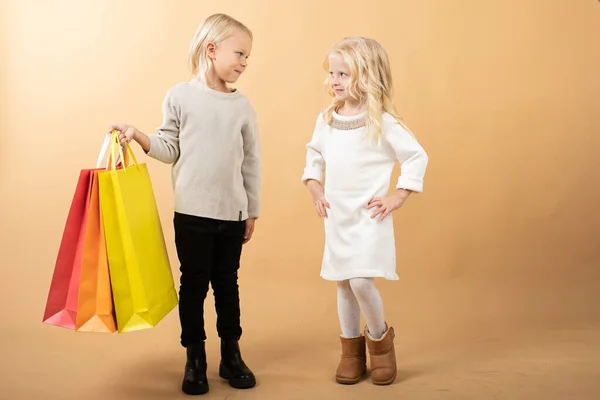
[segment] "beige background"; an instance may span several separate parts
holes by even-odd
[[[151,133],[161,121],[161,101],[168,87],[187,78],[187,49],[199,21],[212,12],[229,12],[254,30],[255,41],[249,69],[239,83],[259,114],[264,159],[263,212],[254,238],[244,251],[241,285],[245,334],[242,341],[244,356],[259,378],[258,388],[237,392],[217,379],[218,351],[211,294],[207,303],[210,398],[259,399],[409,398],[414,399],[598,399],[600,366],[599,247],[600,221],[598,179],[600,64],[600,4],[596,1],[383,0],[334,2],[210,1],[67,1],[1,0],[1,10],[0,220],[2,336],[1,399],[165,399],[184,398],[179,391],[184,354],[179,345],[179,324],[176,310],[153,330],[123,335],[85,335],[41,323],[55,258],[79,170],[93,166],[108,123],[125,121]],[[389,322],[396,328],[399,377],[394,386],[377,388],[367,380],[354,387],[337,386],[332,379],[339,353],[335,285],[318,278],[324,233],[306,190],[299,182],[315,117],[328,100],[320,63],[332,43],[346,35],[368,35],[381,41],[391,55],[398,109],[430,155],[424,194],[412,197],[395,215],[400,282],[379,282]],[[176,280],[179,276],[172,231],[172,198],[168,166],[144,158],[137,146],[137,156],[149,165]]]

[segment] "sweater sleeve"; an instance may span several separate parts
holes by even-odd
[[[396,189],[404,189],[419,192],[423,192],[424,177],[428,161],[428,156],[423,148],[417,141],[412,134],[405,129],[396,121],[388,124],[383,134],[384,139],[391,148],[396,159],[400,164],[401,172],[396,185]]]
[[[310,142],[306,146],[307,151],[306,156],[306,162],[303,175],[302,174],[301,182],[305,184],[308,180],[313,179],[318,181],[323,184],[325,166],[325,162],[323,154],[323,128],[325,124],[321,114],[319,114],[315,126]]]
[[[173,163],[178,159],[180,154],[179,143],[180,122],[181,108],[174,97],[172,90],[167,93],[162,105],[163,119],[162,123],[157,129],[157,134],[152,135],[148,135],[150,142],[150,149],[147,155],[158,160],[168,164]]]
[[[244,181],[244,185],[248,199],[248,218],[258,218],[260,213],[260,195],[262,182],[261,171],[261,156],[260,141],[257,122],[255,113],[253,111],[248,122],[242,126],[242,131],[244,158],[241,168]]]

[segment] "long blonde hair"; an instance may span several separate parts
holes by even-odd
[[[240,30],[248,34],[251,40],[253,40],[253,35],[249,28],[245,25],[231,16],[221,13],[217,13],[206,18],[198,27],[190,47],[189,56],[189,64],[193,77],[206,84],[206,74],[212,69],[212,62],[207,55],[206,48],[209,42],[217,44],[230,37],[236,29]]]
[[[392,100],[393,94],[393,85],[390,64],[386,51],[376,40],[364,37],[346,37],[334,45],[328,54],[340,54],[349,67],[351,74],[347,89],[349,94],[355,99],[366,106],[365,129],[367,137],[375,142],[379,143],[382,133],[382,118],[384,111],[389,114],[412,135],[412,133],[398,114]],[[332,120],[334,112],[342,106],[343,102],[337,101],[330,85],[328,85],[328,93],[335,99],[325,109],[323,113],[325,121],[329,124]],[[325,70],[329,72],[328,56],[323,63]],[[329,84],[329,77],[324,83]]]

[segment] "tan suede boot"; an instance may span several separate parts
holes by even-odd
[[[340,336],[342,351],[341,358],[336,373],[336,381],[341,384],[355,384],[359,382],[366,371],[366,352],[365,337],[361,336],[357,338],[345,338]]]
[[[377,385],[389,385],[395,380],[397,373],[396,361],[394,343],[394,328],[386,326],[386,330],[380,339],[374,339],[365,327],[365,336],[370,355],[370,365],[372,382]]]

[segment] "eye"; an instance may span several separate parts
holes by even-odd
[[[340,75],[343,77],[348,76],[346,74],[342,72]]]

